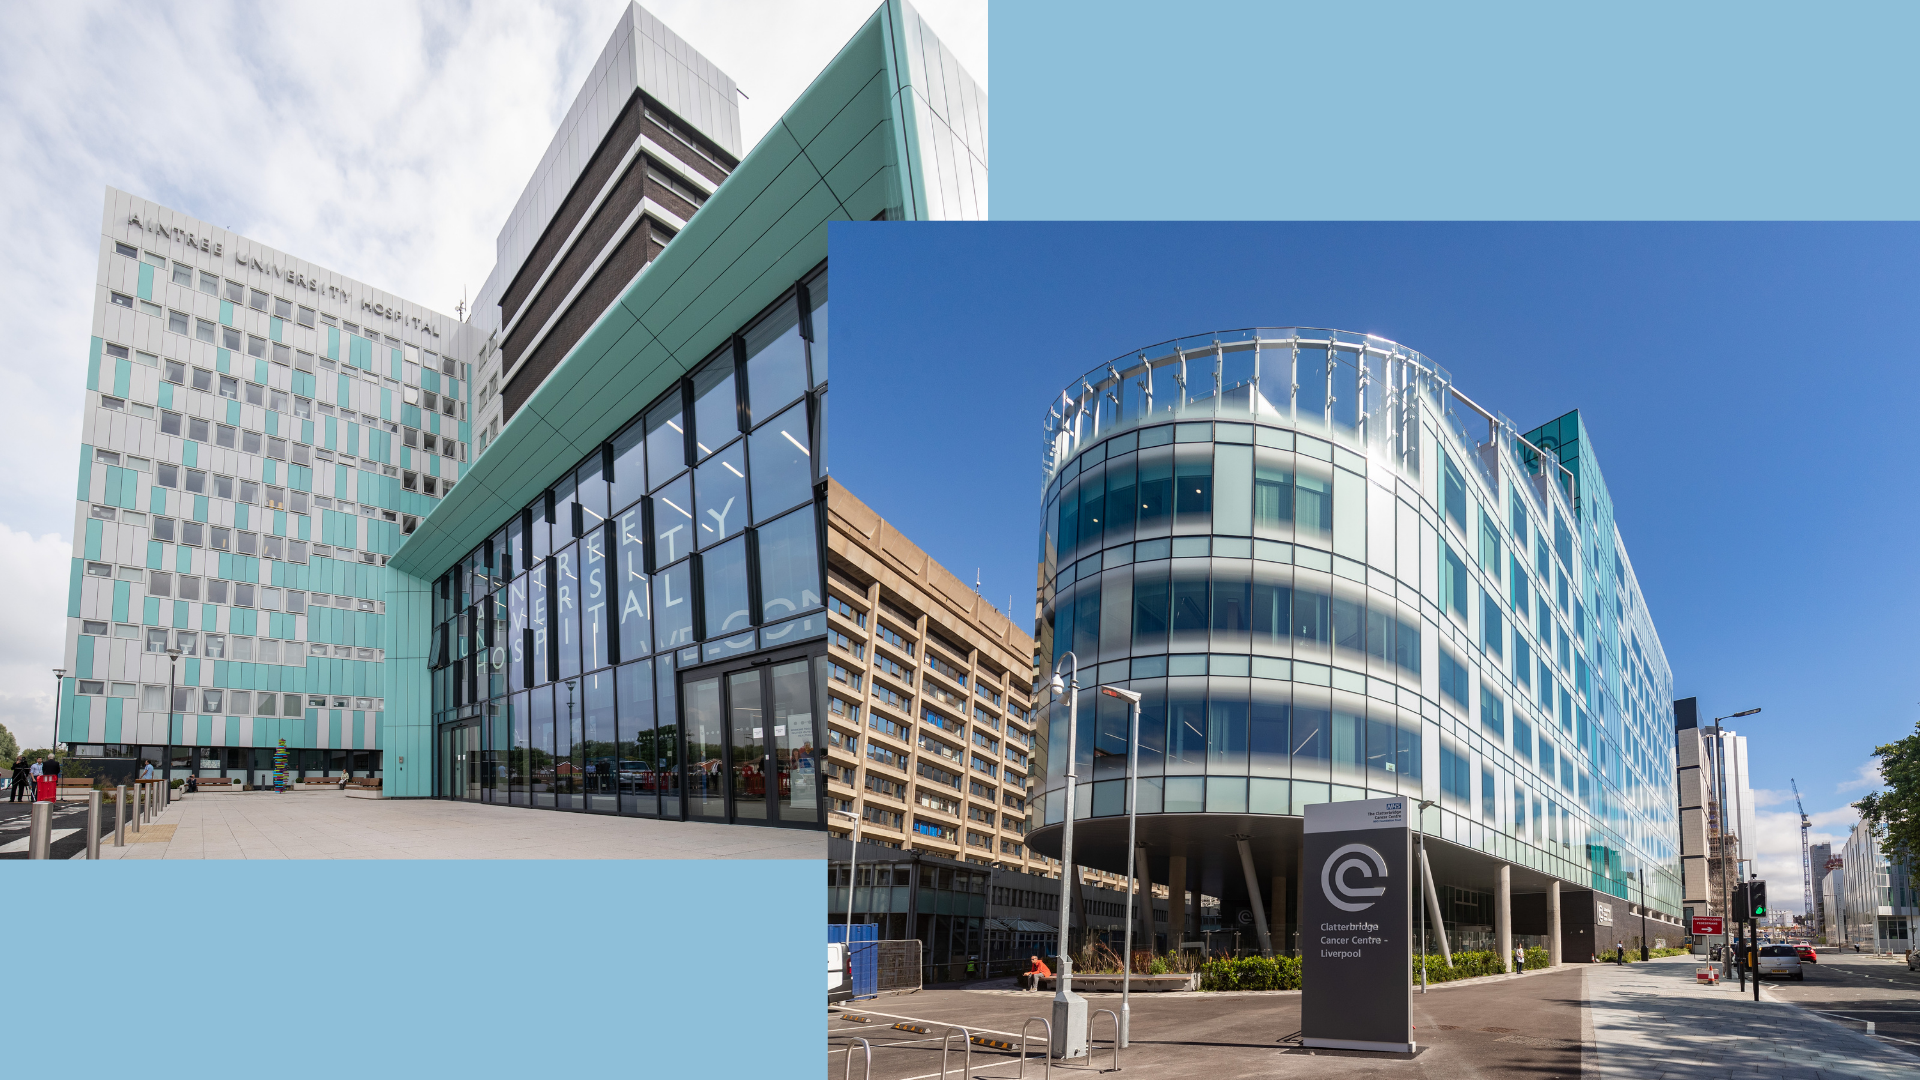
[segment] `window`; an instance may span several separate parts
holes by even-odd
[[[119,242],[115,242],[115,250],[118,255],[129,258],[138,258],[138,252],[135,247]]]
[[[251,335],[247,335],[247,341],[246,350],[249,356],[257,358],[264,358],[266,354],[266,339]]]
[[[111,578],[113,574],[112,566],[106,563],[90,562],[86,564],[86,572],[88,576]]]
[[[1450,456],[1443,454],[1442,486],[1442,498],[1445,515],[1455,523],[1462,533],[1467,533],[1466,505],[1467,501],[1464,478]]]
[[[173,578],[171,574],[158,571],[151,571],[148,576],[147,591],[149,595],[166,597],[172,596]]]
[[[126,294],[115,292],[110,292],[110,303],[130,309],[133,307],[132,297]]]
[[[116,513],[114,508],[96,505],[91,507],[91,517],[102,520],[111,521],[116,520]]]
[[[168,313],[168,331],[186,336],[191,332],[190,319],[187,313],[171,309]]]
[[[238,282],[228,279],[225,283],[225,297],[228,301],[238,304],[245,304],[245,286]]]
[[[172,518],[153,517],[151,521],[151,539],[158,541],[172,543],[175,539],[175,522]]]
[[[221,346],[232,351],[239,351],[242,346],[242,335],[238,329],[222,326],[221,331]]]
[[[1504,705],[1500,698],[1488,687],[1483,686],[1481,696],[1481,726],[1497,738],[1504,739],[1505,732]]]
[[[268,294],[256,289],[251,291],[250,307],[264,312],[268,310]]]
[[[237,429],[227,425],[215,425],[215,444],[224,448],[237,448]]]
[[[218,396],[237,401],[239,397],[239,381],[233,376],[220,375],[218,379]]]
[[[1504,655],[1504,618],[1497,595],[1487,591],[1483,596],[1482,647],[1495,658]]]
[[[143,299],[139,301],[139,307],[142,313],[158,318],[163,317],[164,311],[160,306],[149,301]]]
[[[121,457],[119,453],[104,449],[96,448],[94,461],[117,466],[121,464]]]
[[[1468,668],[1443,648],[1439,653],[1440,690],[1463,708],[1469,707],[1470,681]]]
[[[291,319],[293,315],[291,302],[283,298],[273,297],[273,316],[283,319]]]
[[[172,283],[184,286],[190,289],[193,285],[194,275],[192,267],[176,261],[172,265]]]
[[[215,323],[204,319],[195,319],[195,339],[205,342],[210,343],[216,342]]]
[[[187,424],[189,441],[204,442],[209,440],[211,430],[209,421],[199,418],[189,418]]]
[[[219,279],[215,274],[205,271],[200,271],[198,279],[198,291],[211,295],[218,295]]]
[[[315,309],[302,306],[298,310],[298,321],[300,325],[311,327],[315,326]]]

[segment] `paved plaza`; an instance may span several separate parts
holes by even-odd
[[[1418,1053],[1410,1055],[1307,1050],[1297,1046],[1300,992],[1143,994],[1133,997],[1133,1045],[1122,1057],[1126,1072],[1169,1077],[1204,1076],[1214,1080],[1279,1076],[1428,1078],[1432,1080],[1571,1080],[1578,1077],[1612,1080],[1803,1080],[1907,1080],[1920,1074],[1920,1060],[1888,1040],[1875,1039],[1777,998],[1770,983],[1757,1003],[1733,986],[1697,987],[1693,958],[1675,957],[1621,967],[1589,964],[1435,985],[1429,994],[1412,996]],[[1051,996],[988,987],[930,991],[859,1002],[831,1010],[828,1025],[829,1075],[839,1076],[851,1041],[866,1038],[873,1046],[873,1076],[891,1080],[923,1080],[940,1075],[942,1038],[956,1024],[983,1036],[1017,1043],[1026,1018],[1049,1015]],[[975,1045],[971,1076],[987,1080],[1017,1076],[1017,1055]],[[1109,1019],[1102,1014],[1093,1024],[1094,1068],[1110,1068]],[[1089,1010],[1119,1009],[1119,994],[1088,993]],[[949,1066],[956,1075],[962,1067],[960,1040],[954,1039]],[[894,1028],[896,1022],[924,1028],[924,1032]],[[1030,1075],[1039,1075],[1038,1060],[1027,1063]]]
[[[198,794],[178,798],[142,833],[128,832],[126,847],[112,847],[111,835],[101,844],[102,859],[824,859],[825,843],[822,833],[774,828],[567,813],[444,800],[400,800],[356,798],[331,790],[323,792]]]

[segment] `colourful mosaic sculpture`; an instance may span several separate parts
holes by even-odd
[[[285,740],[281,738],[273,756],[274,772],[274,791],[279,792],[289,791],[288,761],[288,752]]]

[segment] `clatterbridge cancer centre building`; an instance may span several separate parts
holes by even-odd
[[[221,776],[261,784],[282,741],[301,775],[378,777],[387,797],[443,797],[549,809],[824,828],[821,790],[828,325],[827,222],[986,217],[986,99],[909,4],[887,0],[756,145],[743,152],[733,81],[637,4],[628,7],[498,239],[498,262],[465,319],[449,316],[131,194],[108,190],[86,388],[58,739],[105,773],[153,760],[168,776]]]

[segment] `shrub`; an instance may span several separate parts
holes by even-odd
[[[1292,990],[1300,988],[1301,962],[1298,957],[1249,957],[1211,959],[1202,964],[1200,990],[1205,991],[1260,990]]]

